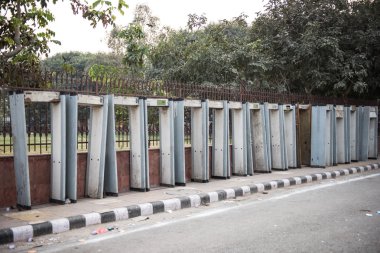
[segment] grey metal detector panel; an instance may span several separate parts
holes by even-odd
[[[230,163],[229,140],[229,110],[227,101],[223,101],[223,109],[213,109],[213,139],[212,137],[213,142],[212,155],[212,176],[219,178],[230,178]]]
[[[174,150],[174,114],[173,101],[170,100],[168,103],[168,107],[159,107],[159,115],[160,137],[160,154],[161,152],[160,161],[160,184],[168,186],[175,186],[175,173],[174,168],[175,164],[174,155],[175,151]]]
[[[328,166],[333,166],[334,164],[334,143],[334,137],[335,139],[334,130],[334,123],[333,125],[334,120],[333,115],[334,117],[334,106],[332,105],[327,105],[326,108],[326,113],[325,138],[325,157],[326,155],[325,161],[325,165]]]
[[[17,206],[24,209],[31,209],[31,200],[30,187],[29,170],[27,149],[26,126],[25,111],[24,98],[24,94],[14,94],[9,95],[9,99],[11,116],[11,123],[13,140],[14,156],[14,164],[16,180],[17,202]]]
[[[378,108],[374,106],[372,106],[371,108],[370,106],[369,119],[369,140],[368,153],[368,157],[371,159],[377,159],[378,155]]]
[[[77,96],[66,95],[66,156],[66,197],[70,199],[72,203],[77,201],[77,137],[78,115],[78,105]]]
[[[272,169],[283,170],[287,170],[288,168],[287,161],[287,157],[285,145],[284,119],[284,111],[282,105],[274,104],[267,104],[268,113],[270,120],[271,146],[271,153]]]
[[[203,182],[209,182],[209,163],[208,136],[209,128],[208,130],[209,120],[209,116],[208,101],[201,101],[201,108],[193,107],[191,109],[191,139],[192,147],[191,145],[192,153],[192,181]]]
[[[147,106],[144,99],[138,99],[138,106],[133,106],[129,107],[129,120],[131,135],[131,162],[130,181],[132,190],[142,191],[146,191],[150,189],[149,180],[149,156],[148,149],[147,114]]]
[[[283,116],[284,118],[284,129],[285,151],[288,168],[296,168],[297,166],[297,157],[296,136],[296,123],[295,106],[293,105],[281,105],[282,108],[284,112]]]
[[[369,157],[368,158],[369,144],[369,138],[370,108],[367,106],[363,107],[360,107],[360,125],[359,129],[360,133],[360,154],[359,161],[367,161]]]
[[[90,135],[88,157],[87,165],[86,184],[86,195],[92,198],[103,198],[104,182],[105,159],[106,145],[107,130],[108,108],[108,97],[103,95],[103,106],[92,106],[90,112]]]
[[[268,153],[269,148],[267,140],[267,134],[270,130],[266,123],[266,119],[265,106],[262,104],[260,104],[259,108],[254,108],[251,112],[251,127],[253,142],[253,156],[254,172],[271,172],[270,161],[270,153]]]
[[[336,137],[337,163],[341,163],[339,164],[345,163],[345,125],[344,112],[344,108],[342,105],[338,105],[336,106],[335,106],[336,126],[335,125]]]
[[[232,174],[244,176],[248,175],[247,166],[247,150],[246,117],[246,108],[245,104],[242,104],[240,109],[232,109],[231,119],[232,123]]]
[[[351,158],[350,141],[351,133],[350,135],[351,128],[350,130],[351,122],[351,113],[350,108],[349,106],[345,106],[344,109],[344,147],[345,163],[347,164],[351,162]]]
[[[326,156],[325,158],[326,150],[325,140],[326,132],[326,106],[312,106],[312,110],[311,141],[311,163],[310,161],[312,167],[326,167]]]
[[[246,131],[246,139],[247,145],[246,149],[247,157],[247,171],[248,175],[253,175],[254,173],[254,153],[253,155],[254,146],[252,132],[252,131],[251,110],[254,108],[258,109],[261,105],[258,103],[247,103],[245,104],[246,108],[246,127],[245,125]]]
[[[184,131],[184,100],[174,101],[174,155],[175,167],[174,165],[175,171],[175,184],[184,186],[186,184],[185,167],[185,149],[184,140],[185,136]]]
[[[115,129],[115,118],[114,99],[114,95],[108,95],[108,107],[107,120],[106,145],[105,158],[104,181],[104,191],[107,195],[114,196],[118,196],[118,180],[117,163],[116,152]]]
[[[354,161],[358,161],[360,156],[360,143],[359,138],[360,140],[359,121],[359,108],[355,106],[351,106],[350,109],[350,144],[351,160]]]
[[[60,95],[60,102],[50,103],[51,113],[51,178],[51,193],[50,200],[53,202],[61,203],[61,204],[65,203],[66,193],[66,99],[65,95]]]

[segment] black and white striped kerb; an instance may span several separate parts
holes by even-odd
[[[163,200],[124,207],[114,209],[110,211],[101,213],[96,212],[48,221],[36,224],[22,226],[4,229],[0,229],[0,244],[4,244],[19,241],[24,241],[37,236],[60,233],[74,229],[85,227],[87,226],[124,220],[140,216],[147,216],[162,212],[173,211],[186,208],[197,207],[201,205],[206,205],[215,202],[270,190],[313,182],[352,174],[365,172],[370,170],[379,169],[380,164],[369,164],[371,165],[355,167],[328,172],[325,172],[302,176],[295,177],[250,185],[219,190],[211,192]]]

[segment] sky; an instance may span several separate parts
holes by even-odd
[[[129,7],[123,16],[117,15],[116,23],[119,25],[127,25],[132,19],[136,4],[145,4],[149,6],[153,15],[159,17],[161,25],[169,26],[176,29],[185,27],[188,19],[188,14],[204,14],[207,18],[209,22],[216,22],[223,19],[230,19],[238,16],[242,13],[248,15],[248,21],[252,21],[256,17],[256,13],[264,9],[265,0],[192,0],[188,1],[180,0],[125,0]],[[106,32],[111,30],[111,26],[105,29],[101,24],[94,29],[90,24],[90,22],[83,19],[79,16],[73,15],[68,1],[58,1],[56,5],[51,5],[51,10],[55,17],[55,21],[48,26],[56,33],[55,39],[61,42],[61,46],[53,44],[50,45],[51,51],[49,55],[51,56],[57,53],[71,51],[94,52],[105,52],[109,51],[106,42]],[[90,3],[94,1],[89,0]]]

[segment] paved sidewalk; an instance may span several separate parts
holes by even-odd
[[[252,176],[245,177],[233,176],[230,180],[211,179],[209,183],[198,183],[190,182],[184,187],[169,188],[165,187],[154,188],[147,192],[129,192],[120,194],[119,197],[109,197],[102,199],[79,199],[77,203],[73,204],[60,205],[56,204],[48,204],[31,207],[34,209],[27,211],[21,211],[13,210],[7,211],[3,208],[0,213],[0,229],[40,223],[65,217],[75,216],[94,212],[99,213],[104,213],[112,210],[118,208],[145,203],[199,194],[211,192],[218,190],[244,186],[288,178],[302,176],[319,173],[334,171],[372,164],[379,163],[380,159],[376,160],[370,160],[366,162],[361,162],[329,167],[324,169],[305,167],[301,169],[293,169],[286,171],[274,171],[268,174],[256,174]]]

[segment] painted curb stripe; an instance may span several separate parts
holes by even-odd
[[[191,199],[188,197],[179,197],[178,199],[180,200],[181,208],[182,209],[186,208],[190,208],[192,206],[191,203]]]
[[[223,190],[217,190],[216,192],[217,196],[215,199],[215,193],[209,194],[210,196],[210,202],[213,202],[225,200],[227,199],[227,193]]]
[[[175,198],[173,199],[169,199],[161,201],[164,203],[165,211],[173,211],[181,209],[181,203],[179,199]]]
[[[150,203],[143,203],[145,204],[141,204],[137,205],[140,207],[141,212],[141,216],[148,216],[153,214],[154,213],[153,209],[153,205]]]
[[[209,195],[204,193],[205,194],[201,194],[199,195],[201,199],[201,205],[206,205],[210,203],[210,197]]]
[[[113,222],[116,221],[116,216],[114,212],[112,211],[108,211],[110,212],[106,212],[100,213],[101,221],[101,223]]]
[[[163,212],[165,211],[165,207],[163,202],[161,201],[156,201],[154,202],[150,202],[151,205],[152,203],[153,209],[153,214],[154,214],[158,213]]]
[[[12,229],[8,228],[4,229],[1,229],[0,232],[0,244],[4,244],[13,242],[14,241],[14,237]]]
[[[131,206],[127,206],[128,212],[128,216],[129,218],[133,218],[136,217],[141,216],[141,210],[139,206],[137,205],[133,205]]]
[[[275,181],[277,184],[277,188],[283,188],[285,186],[285,182],[282,180],[277,180]]]
[[[214,202],[246,195],[249,193],[253,194],[258,192],[295,185],[326,179],[374,170],[379,168],[380,163],[363,166],[355,167],[329,172],[320,173],[267,182],[263,183],[259,183],[247,186],[238,187],[193,195],[164,200],[118,208],[111,211],[100,213],[91,213],[53,220],[35,224],[22,226],[11,228],[0,229],[0,244],[4,244],[13,242],[26,240],[35,237],[55,233],[59,233],[74,229],[102,223],[115,222],[113,221],[124,220],[140,216],[145,216],[170,210],[176,210],[204,205]]]
[[[23,241],[28,240],[28,239],[33,237],[33,227],[30,225],[27,225],[18,227],[11,228],[11,229],[13,233],[13,241]]]
[[[236,194],[234,189],[226,189],[224,190],[226,193],[226,197],[227,199],[236,198]]]
[[[191,198],[190,199],[191,203],[191,207],[199,207],[201,204],[201,197],[198,195],[191,195],[187,197]]]
[[[251,185],[249,186],[250,188],[250,193],[253,194],[258,192],[258,189],[256,185]]]
[[[49,221],[41,223],[36,224],[32,224],[33,230],[33,236],[40,236],[50,234],[52,233],[52,225]]]
[[[117,208],[112,211],[115,213],[115,220],[117,221],[121,220],[125,220],[129,218],[128,209],[125,207],[120,207],[122,208]]]
[[[84,216],[82,215],[76,215],[78,216],[73,216],[66,218],[69,220],[70,230],[72,229],[84,227],[86,226],[86,221]]]
[[[101,222],[101,217],[99,213],[95,213],[95,212],[93,213],[83,214],[84,218],[85,216],[85,221],[86,225],[85,226],[100,224]]]
[[[251,191],[250,187],[248,186],[243,186],[241,187],[243,195],[246,195],[250,193]]]
[[[52,233],[58,233],[65,232],[70,230],[70,224],[68,219],[67,218],[63,218],[61,219],[57,219],[49,221],[52,225]]]

